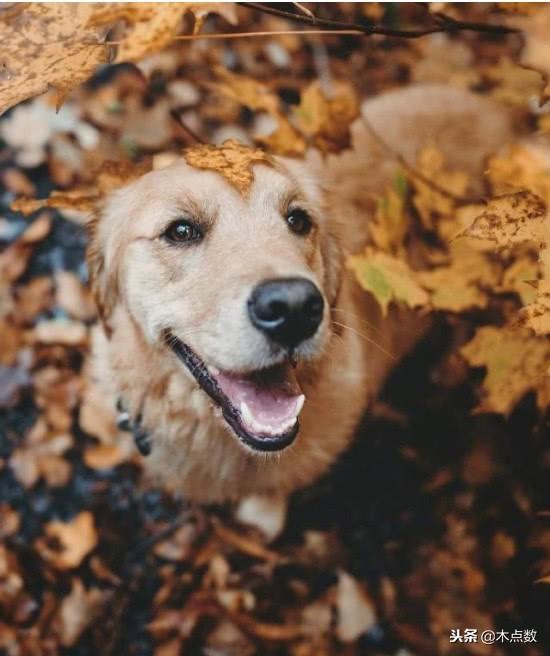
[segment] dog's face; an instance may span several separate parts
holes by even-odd
[[[180,358],[183,375],[191,375],[222,411],[221,418],[250,450],[275,451],[289,446],[298,432],[298,416],[305,401],[294,374],[295,362],[320,359],[331,334],[329,309],[336,299],[339,282],[339,252],[324,216],[317,190],[294,163],[278,160],[275,166],[256,165],[250,191],[244,196],[219,173],[193,168],[182,160],[164,169],[152,172],[113,195],[95,226],[90,252],[91,272],[98,302],[106,324],[115,305],[122,304],[151,345],[165,351],[168,358]]]

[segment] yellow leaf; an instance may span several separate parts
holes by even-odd
[[[534,194],[541,197],[546,203],[550,203],[550,173],[546,151],[520,145],[515,145],[506,149],[502,154],[492,157],[488,164],[488,176],[494,195],[503,195],[528,189]]]
[[[45,532],[48,538],[57,540],[55,545],[43,545],[41,550],[44,556],[58,569],[71,569],[79,566],[82,561],[97,545],[98,538],[92,513],[84,510],[68,522],[54,521],[45,525]]]
[[[94,5],[89,3],[22,3],[3,10],[0,14],[0,41],[2,45],[2,75],[0,83],[0,114],[19,102],[45,92],[51,86],[57,90],[59,106],[70,90],[90,77],[98,65],[108,61],[109,48],[100,42],[106,30],[98,27],[93,28],[86,26],[94,11]]]
[[[527,305],[521,310],[520,317],[526,324],[529,327],[539,336],[550,335],[550,279],[544,279],[537,282],[537,291],[535,297],[532,302]]]
[[[550,364],[550,341],[544,338],[535,337],[527,328],[486,326],[479,329],[472,340],[461,349],[462,354],[471,366],[486,367],[487,372],[483,384],[485,395],[479,407],[480,411],[495,412],[508,414],[527,391],[533,390],[537,392],[539,405],[542,409],[548,400],[548,368]]]
[[[549,78],[550,74],[550,41],[548,37],[550,30],[550,6],[546,3],[536,3],[536,10],[528,13],[508,16],[508,24],[521,30],[524,43],[520,58],[520,64],[540,72],[544,77],[546,85],[541,94],[543,100],[547,100],[550,96]]]
[[[125,161],[107,161],[102,163],[98,169],[93,173],[94,186],[79,187],[65,191],[53,190],[48,198],[38,199],[19,198],[11,203],[11,208],[26,215],[30,214],[44,207],[75,210],[87,213],[92,212],[106,195],[146,173],[151,165],[148,161],[141,164],[135,164]]]
[[[89,26],[111,26],[121,20],[125,22],[117,52],[116,62],[135,61],[161,50],[172,43],[175,36],[181,32],[183,16],[190,11],[196,19],[194,34],[199,31],[207,15],[214,12],[222,14],[232,24],[237,23],[234,5],[219,3],[145,3],[102,3],[97,5],[89,22]]]
[[[458,171],[450,171],[445,166],[443,155],[435,145],[431,145],[424,148],[420,153],[416,167],[421,176],[411,174],[410,179],[415,191],[413,198],[413,202],[418,212],[423,225],[428,229],[432,229],[440,217],[452,215],[456,205],[456,198],[464,196],[468,185],[468,177],[465,173]]]
[[[233,4],[210,3],[22,3],[3,10],[0,14],[0,41],[2,45],[2,80],[0,84],[0,113],[21,101],[44,92],[51,86],[57,90],[58,107],[74,87],[88,79],[99,65],[109,61],[111,48],[103,43],[105,36],[115,27],[117,49],[116,61],[136,61],[169,45],[180,31],[184,14],[189,11],[195,15],[197,30],[201,26],[206,14],[214,12],[221,14],[231,23],[237,22]]]
[[[314,81],[306,88],[302,94],[300,103],[294,113],[297,124],[301,131],[313,140],[313,144],[323,152],[338,152],[350,145],[350,126],[359,114],[359,103],[354,89],[349,83],[341,81],[332,81],[330,92],[325,92],[318,81]]]
[[[523,191],[498,197],[489,201],[486,208],[462,234],[489,240],[495,243],[498,247],[503,248],[527,242],[533,242],[540,248],[545,244],[547,237],[548,219],[545,205],[541,198],[528,191]]]
[[[383,314],[386,314],[389,303],[393,301],[401,302],[412,308],[429,304],[429,297],[425,290],[418,284],[415,272],[411,270],[405,262],[384,253],[368,248],[364,254],[348,257],[347,266],[353,271],[361,287],[373,295],[381,307]]]
[[[406,210],[406,201],[408,189],[407,177],[399,170],[395,175],[392,185],[388,186],[384,194],[376,199],[377,201],[375,215],[369,223],[369,233],[375,245],[385,252],[395,252],[401,247],[410,227],[410,220]]]
[[[206,145],[199,145],[188,148],[184,151],[184,156],[188,164],[196,168],[215,171],[220,174],[242,194],[247,195],[253,180],[253,165],[260,163],[270,166],[271,161],[267,154],[262,150],[244,145],[235,140],[228,140],[220,146]]]
[[[483,288],[491,289],[497,284],[500,268],[485,255],[475,250],[461,240],[452,243],[449,248],[450,262],[449,266],[442,266],[429,271],[418,272],[417,277],[418,282],[431,291],[431,305],[437,309],[458,312],[477,307],[486,307],[489,299]]]

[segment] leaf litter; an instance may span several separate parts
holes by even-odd
[[[15,106],[1,120],[2,226],[0,241],[0,649],[13,656],[42,653],[177,654],[448,654],[451,628],[537,627],[542,642],[547,623],[550,540],[543,489],[548,475],[547,410],[550,400],[548,201],[550,178],[544,158],[518,145],[488,162],[486,198],[468,199],[466,174],[450,170],[433,142],[376,198],[371,247],[347,261],[364,290],[387,312],[400,303],[435,317],[432,334],[387,382],[378,411],[364,421],[354,446],[322,481],[294,498],[283,537],[267,546],[256,529],[236,524],[227,508],[197,509],[146,481],[130,435],[118,431],[111,406],[93,387],[85,364],[94,317],[83,264],[84,220],[106,194],[152,168],[169,163],[186,150],[200,154],[195,164],[219,170],[220,164],[170,117],[174,111],[208,143],[221,134],[266,147],[269,153],[300,155],[312,147],[325,155],[345,149],[360,100],[412,80],[445,81],[480,90],[510,105],[522,126],[544,126],[547,115],[533,100],[545,87],[537,66],[545,75],[544,8],[525,14],[481,4],[452,8],[465,19],[485,21],[502,12],[525,30],[527,47],[521,52],[507,36],[495,40],[448,35],[366,48],[363,41],[335,36],[322,38],[332,79],[329,84],[314,39],[290,34],[244,40],[179,42],[174,36],[216,32],[292,29],[283,20],[229,4],[142,4],[3,7],[0,28],[5,47],[0,93],[2,110]],[[344,21],[418,18],[419,7],[371,5],[324,6],[322,14]],[[232,156],[222,164],[245,192],[250,151],[229,145]],[[540,656],[546,652],[540,643],[512,653]],[[267,134],[254,131],[261,121],[272,127]],[[464,653],[482,653],[465,642]]]

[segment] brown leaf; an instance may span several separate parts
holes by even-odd
[[[352,577],[344,571],[339,571],[336,599],[338,622],[336,630],[339,639],[343,642],[354,642],[358,637],[371,629],[377,623],[376,609],[373,601],[360,584]]]
[[[73,578],[71,592],[62,600],[57,620],[61,643],[64,647],[70,647],[74,645],[85,630],[94,620],[110,593],[94,588],[86,589],[80,579]]]
[[[96,312],[94,304],[89,290],[85,287],[76,274],[68,271],[58,271],[55,276],[55,284],[56,288],[55,295],[56,304],[66,312],[70,316],[78,320],[87,321],[93,318]]]
[[[50,541],[55,539],[55,544],[51,545],[43,542],[40,550],[42,555],[57,568],[62,570],[77,568],[83,560],[97,545],[98,537],[92,513],[88,511],[83,511],[68,522],[54,521],[45,525],[45,534]]]

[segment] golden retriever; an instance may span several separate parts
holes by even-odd
[[[388,93],[365,103],[361,118],[353,128],[354,149],[324,161],[312,155],[305,161],[265,156],[252,149],[240,149],[238,161],[208,169],[208,158],[217,154],[197,147],[169,167],[151,172],[112,195],[92,227],[88,262],[103,327],[94,343],[95,370],[114,400],[120,398],[132,421],[139,425],[151,470],[198,502],[216,502],[253,496],[283,500],[290,492],[317,479],[349,444],[357,424],[395,362],[417,339],[422,330],[415,314],[394,308],[384,319],[374,301],[362,291],[344,265],[346,254],[360,252],[368,237],[369,208],[396,168],[392,150],[412,162],[421,147],[435,140],[451,167],[470,171],[481,185],[484,158],[509,140],[510,129],[507,115],[490,101],[465,91],[435,85],[412,87]],[[223,162],[232,147],[220,147],[217,153]],[[389,148],[372,135],[378,133]]]

